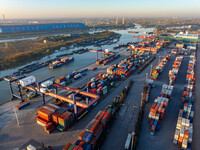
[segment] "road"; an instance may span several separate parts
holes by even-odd
[[[172,67],[175,58],[173,57],[168,63],[165,67],[163,72],[161,74],[158,79],[155,83],[155,87],[151,89],[150,93],[149,102],[145,105],[144,115],[143,119],[139,138],[139,142],[137,148],[139,150],[161,150],[159,149],[166,150],[176,150],[178,149],[177,145],[173,144],[173,140],[177,121],[178,115],[180,109],[181,101],[183,93],[184,85],[186,77],[186,74],[188,62],[188,58],[184,58],[181,65],[177,78],[175,82],[174,88],[172,93],[171,98],[167,107],[163,122],[162,121],[160,131],[156,132],[154,136],[150,135],[150,130],[148,122],[148,115],[155,98],[157,97],[160,92],[162,88],[162,84],[168,84],[168,75],[169,71]]]
[[[149,74],[151,65],[150,65],[146,68],[145,68],[141,74],[134,74],[134,82],[126,99],[125,105],[122,107],[117,117],[117,119],[113,124],[103,144],[101,149],[103,150],[107,150],[114,149],[112,150],[124,149],[125,142],[129,131],[133,131],[135,127],[136,121],[138,117],[140,104],[141,102],[141,94],[143,90],[147,71]],[[159,56],[163,56],[164,52],[163,51],[159,53],[156,58],[151,64],[154,66],[158,63],[159,60]],[[130,123],[130,118],[132,114],[133,113],[134,113],[133,118],[131,122]],[[125,110],[128,108],[127,112],[125,114]],[[133,108],[136,104],[137,108]],[[125,83],[128,84],[128,83],[129,82]],[[122,88],[124,87],[123,85]]]
[[[21,145],[25,142],[31,139],[35,139],[39,142],[43,142],[46,145],[50,145],[59,150],[63,148],[68,142],[74,142],[77,138],[80,133],[85,127],[94,117],[98,112],[98,111],[102,110],[112,102],[113,98],[117,95],[119,95],[123,88],[128,85],[130,79],[134,76],[135,82],[132,87],[130,93],[127,98],[126,105],[128,102],[130,106],[125,117],[123,121],[120,120],[122,113],[120,113],[116,123],[114,122],[113,126],[110,133],[109,133],[104,145],[103,145],[102,149],[111,149],[112,147],[111,143],[116,132],[115,133],[116,128],[121,134],[119,138],[116,141],[116,147],[123,147],[125,138],[126,139],[129,129],[133,129],[136,121],[136,116],[134,116],[132,122],[129,124],[130,114],[132,114],[133,108],[132,106],[135,105],[139,106],[141,97],[140,95],[142,91],[145,80],[146,72],[150,70],[150,66],[148,66],[139,76],[136,72],[126,80],[119,85],[116,85],[116,89],[114,89],[111,93],[83,118],[78,122],[68,131],[62,133],[57,131],[55,131],[49,135],[44,132],[43,128],[36,123],[36,116],[35,114],[37,110],[41,105],[41,101],[36,102],[27,107],[23,111],[19,111],[18,114],[20,122],[20,126],[16,124],[16,120],[14,119],[14,115],[12,110],[3,115],[4,117],[1,116],[0,120],[6,121],[6,117],[12,117],[12,122],[8,123],[2,125],[0,133],[0,149],[8,150],[12,149]],[[96,71],[87,74],[87,76],[75,82],[70,86],[74,87],[87,82],[92,76],[96,76],[100,72],[105,71],[107,67],[102,67]],[[130,125],[127,129],[120,125],[122,121],[126,125]],[[158,57],[151,63],[155,65],[158,61]],[[139,114],[138,113],[139,109],[137,108],[135,111],[135,115]],[[120,60],[116,60],[110,64],[112,64]],[[161,53],[157,55],[163,55],[163,51]],[[50,99],[47,97],[48,100],[52,100]],[[121,60],[122,58],[126,56],[122,56]]]
[[[194,150],[198,150],[200,146],[200,126],[199,128],[200,122],[200,106],[199,108],[200,104],[200,87],[199,89],[200,85],[200,75],[199,77],[200,73],[200,45],[198,45],[197,54],[197,59],[196,68],[195,72],[196,70],[196,74],[195,78],[196,76],[195,89],[195,93],[194,110],[195,110],[194,121],[193,125],[194,129],[193,136],[192,149]]]
[[[125,84],[123,84],[116,89],[114,94],[108,96],[108,101],[107,99],[102,102],[95,108],[85,117],[78,122],[77,124],[72,127],[70,131],[62,133],[56,131],[49,135],[44,132],[43,128],[36,123],[36,119],[37,115],[34,115],[37,111],[42,105],[41,97],[39,97],[32,99],[36,102],[31,102],[31,105],[17,112],[18,117],[19,119],[20,125],[17,125],[13,109],[12,110],[12,105],[15,106],[20,102],[18,101],[13,101],[0,106],[0,114],[1,112],[0,118],[1,122],[0,123],[0,149],[11,149],[19,146],[30,139],[34,139],[47,145],[51,145],[56,147],[56,149],[61,149],[68,142],[72,142],[77,139],[78,135],[81,131],[87,124],[96,114],[99,110],[103,110],[106,106],[110,104],[113,98],[120,93]],[[83,85],[93,77],[97,76],[101,72],[105,73],[108,66],[107,64],[106,66],[98,66],[98,70],[94,71],[89,70],[85,76],[69,85],[70,87],[74,87],[78,86]],[[110,65],[118,62],[122,59],[126,58],[130,52],[126,52],[125,50],[119,53],[122,55],[119,59],[115,60],[109,64]],[[46,96],[46,102],[53,100],[53,97]],[[59,94],[63,94],[66,90],[59,90]],[[90,69],[96,65],[94,64],[86,67]],[[126,83],[129,81],[125,82]]]

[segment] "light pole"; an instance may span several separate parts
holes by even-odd
[[[152,63],[151,65],[150,71],[150,75],[151,77],[153,67]]]
[[[12,106],[16,117],[17,123],[19,126],[19,122],[18,117],[16,112],[16,108],[15,110],[14,106]]]
[[[146,84],[148,80],[148,71],[146,74]]]

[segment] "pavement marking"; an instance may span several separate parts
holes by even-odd
[[[127,112],[129,105],[129,103],[127,103],[127,107],[125,104],[126,108],[124,114],[122,118],[122,122],[124,120],[126,112]]]
[[[137,107],[137,105],[134,105],[133,108],[132,114],[131,114],[129,122],[130,124],[132,122],[135,110]]]

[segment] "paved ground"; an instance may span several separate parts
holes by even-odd
[[[156,86],[155,87],[151,89],[150,94],[149,101],[146,105],[144,112],[144,116],[140,134],[138,147],[136,148],[139,150],[176,150],[177,146],[173,143],[173,139],[177,121],[177,119],[181,103],[185,80],[187,67],[188,63],[188,58],[184,58],[183,62],[182,62],[172,94],[171,99],[168,105],[167,109],[163,122],[162,122],[160,131],[156,132],[155,136],[151,136],[150,134],[150,130],[148,122],[148,115],[151,107],[154,101],[154,100],[160,92],[162,87],[163,82],[164,83],[168,84],[168,73],[171,68],[174,61],[174,58],[170,60],[170,62],[165,66],[164,70],[158,79],[159,80],[155,82]]]
[[[150,65],[140,74],[134,74],[134,81],[132,88],[131,88],[127,98],[126,97],[126,102],[123,108],[122,107],[117,117],[117,119],[113,124],[101,148],[103,150],[111,150],[111,149],[115,150],[124,149],[125,142],[129,131],[133,131],[135,126],[136,121],[138,117],[139,109],[141,101],[141,93],[142,93],[146,77],[146,73],[148,72],[149,74],[151,65]],[[154,66],[158,63],[159,57],[157,57],[151,64]],[[130,117],[132,114],[133,113],[134,114],[133,117],[132,121],[130,123]],[[157,55],[159,56],[163,56],[164,52],[161,52]],[[136,105],[138,107],[135,109],[132,107]],[[125,110],[127,109],[127,111],[125,114]],[[122,89],[124,86],[125,85],[122,85]]]
[[[106,106],[110,104],[114,97],[120,93],[123,88],[127,85],[129,81],[127,80],[120,85],[105,99],[92,110],[87,116],[82,119],[67,132],[61,133],[56,131],[49,135],[44,132],[43,128],[36,123],[36,114],[37,110],[41,105],[41,101],[35,102],[21,111],[17,112],[19,118],[20,124],[19,126],[17,125],[13,110],[11,106],[16,105],[17,101],[14,101],[1,106],[0,107],[0,113],[7,111],[0,116],[1,121],[0,124],[0,149],[12,149],[15,147],[19,146],[25,142],[32,138],[47,145],[52,145],[57,149],[61,149],[66,143],[75,141],[83,128],[84,129],[88,122],[92,120],[99,110],[103,110]],[[70,85],[72,87],[79,86],[84,84],[94,76],[101,72],[105,72],[108,66],[102,66],[97,70],[93,72],[89,71],[86,76],[78,80]],[[119,59],[114,61],[110,64],[113,64],[126,57],[129,54],[125,52],[121,52],[123,56]],[[51,98],[47,97],[47,101],[53,100]],[[146,76],[143,72],[140,76]],[[95,64],[87,67],[92,68]],[[41,97],[35,99],[37,100],[41,100]],[[58,92],[63,93],[63,89]],[[142,85],[138,84],[141,86],[142,90]]]
[[[9,150],[14,148],[33,138],[39,142],[43,142],[46,145],[52,145],[56,149],[60,150],[69,142],[75,141],[80,133],[85,127],[89,121],[91,121],[98,112],[99,111],[104,109],[107,105],[111,104],[111,102],[116,95],[119,95],[123,88],[128,85],[130,79],[134,76],[135,81],[127,98],[126,103],[119,114],[116,121],[114,122],[112,127],[101,149],[105,150],[116,149],[123,149],[127,135],[129,131],[134,129],[135,124],[137,116],[139,111],[139,107],[141,98],[141,94],[143,87],[145,81],[146,73],[150,71],[150,65],[140,74],[135,73],[126,80],[115,89],[101,102],[89,113],[68,131],[63,133],[55,131],[49,135],[44,132],[43,128],[36,123],[36,115],[32,115],[36,112],[41,101],[37,102],[26,108],[22,111],[18,112],[20,122],[20,126],[17,125],[15,120],[13,116],[13,111],[10,111],[2,116],[0,116],[0,120],[6,121],[6,115],[13,119],[10,123],[2,124],[4,123],[0,122],[0,149]],[[88,75],[69,86],[76,86],[83,85],[86,81],[90,80],[92,76],[96,76],[99,72],[103,72],[107,67],[103,67],[92,73],[90,72],[86,74]],[[133,120],[129,123],[130,116],[133,112],[133,107],[136,103],[137,107],[135,110]],[[158,57],[152,62],[153,66],[157,64],[159,57]],[[128,111],[124,114],[125,110],[128,105]],[[163,56],[164,52],[159,52],[161,53],[157,54]],[[168,72],[163,73],[167,78]],[[156,92],[154,93],[161,91],[155,88]],[[115,63],[120,60],[116,60],[111,64]],[[124,57],[126,56],[122,56],[121,59]],[[2,111],[1,106],[0,111]],[[162,82],[162,76],[161,79]]]
[[[199,77],[200,73],[200,46],[199,44],[199,49],[197,51],[197,57],[196,74],[195,91],[196,95],[195,93],[195,98],[194,109],[195,111],[193,127],[194,127],[193,137],[192,148],[194,150],[198,150],[200,147],[200,141],[199,143],[200,137],[200,114],[199,116],[200,112],[200,87],[199,89],[200,85],[200,75]]]
[[[31,102],[31,105],[23,109],[24,110],[17,111],[18,119],[19,117],[20,126],[18,126],[16,120],[12,105],[13,106],[15,106],[20,102],[18,101],[12,101],[0,106],[0,149],[9,149],[9,150],[15,147],[19,146],[30,139],[31,138],[33,138],[41,142],[45,139],[44,142],[45,144],[54,145],[56,142],[55,146],[66,144],[69,141],[65,139],[66,135],[67,132],[63,133],[58,132],[56,137],[54,133],[53,134],[48,136],[44,131],[42,127],[37,124],[36,123],[36,116],[35,114],[37,111],[42,105],[42,99],[43,98],[39,97],[32,99],[36,102]],[[71,87],[81,86],[85,84],[93,77],[96,77],[100,72],[105,73],[108,66],[108,65],[105,66],[98,66],[98,69],[95,71],[88,70],[87,75],[69,85]],[[120,52],[121,56],[119,59],[115,60],[109,64],[110,65],[114,64],[128,56],[130,52],[126,52],[125,50]],[[74,134],[74,132],[69,132],[71,133],[68,138],[69,138],[71,142],[76,139],[80,130],[76,130],[77,134]],[[85,124],[81,125],[80,126],[82,130],[86,125],[92,118],[89,118]],[[46,97],[46,102],[53,100],[54,98],[47,96]],[[93,68],[96,64],[92,64],[92,65],[86,67],[89,69]],[[66,90],[59,90],[59,94],[63,94]],[[60,143],[54,138],[59,139]],[[103,109],[104,107],[100,108]],[[63,138],[63,140],[60,139]],[[61,136],[63,135],[64,137]]]

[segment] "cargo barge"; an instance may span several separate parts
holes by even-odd
[[[50,64],[49,63],[49,68],[52,69],[57,68],[61,66],[74,60],[74,58],[70,56],[67,56],[67,57],[60,59],[62,60],[57,60],[53,62]]]

